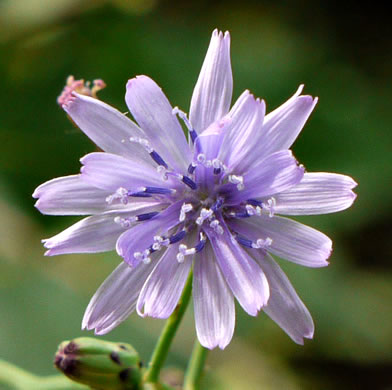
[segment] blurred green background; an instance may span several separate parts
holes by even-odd
[[[39,240],[53,236],[78,218],[42,216],[33,206],[32,191],[41,183],[52,178],[79,172],[79,157],[95,149],[87,137],[72,126],[55,102],[69,74],[88,80],[103,78],[108,86],[98,97],[123,111],[127,110],[123,99],[127,79],[139,74],[148,74],[163,88],[171,102],[186,111],[213,29],[230,30],[232,38],[232,61],[234,80],[234,100],[245,89],[266,100],[268,112],[285,101],[304,82],[306,92],[321,99],[294,148],[294,153],[309,171],[328,171],[348,174],[358,182],[358,198],[353,208],[338,214],[300,219],[329,235],[334,241],[334,251],[327,269],[309,269],[280,262],[313,316],[316,326],[315,338],[303,347],[295,345],[264,313],[251,319],[238,308],[235,338],[225,351],[214,350],[210,355],[203,389],[392,389],[392,269],[391,220],[392,148],[391,71],[392,61],[390,17],[386,10],[371,4],[360,6],[354,0],[342,3],[317,1],[283,2],[192,1],[126,0],[101,1],[85,0],[4,0],[0,4],[0,260],[0,357],[40,375],[55,374],[52,364],[54,351],[62,340],[88,334],[80,331],[81,317],[92,294],[120,260],[114,253],[94,255],[70,255],[46,258]],[[148,359],[163,322],[158,320],[142,320],[135,315],[104,338],[108,340],[130,342],[139,350],[144,361]],[[187,314],[176,339],[167,365],[184,369],[195,336],[192,309]]]

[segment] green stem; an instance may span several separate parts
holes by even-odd
[[[203,371],[204,366],[207,356],[208,350],[200,345],[200,343],[196,339],[194,346],[189,364],[187,370],[185,374],[184,385],[183,390],[199,390],[199,384]]]
[[[14,390],[67,390],[78,390],[87,389],[87,387],[75,383],[62,375],[57,375],[45,377],[40,377],[26,371],[12,364],[0,359],[0,389],[4,385]]]
[[[166,358],[172,341],[188,305],[190,299],[192,288],[192,273],[191,271],[186,283],[180,300],[172,315],[168,319],[162,332],[159,338],[152,356],[147,370],[144,377],[144,383],[157,383],[159,378],[159,374]]]

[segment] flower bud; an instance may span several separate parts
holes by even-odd
[[[128,344],[109,342],[92,338],[82,337],[69,341],[65,341],[60,344],[54,360],[55,366],[68,377],[77,382],[85,384],[95,389],[126,390],[138,390],[142,375],[140,370],[141,366],[140,358],[132,346]]]

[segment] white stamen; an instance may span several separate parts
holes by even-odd
[[[189,248],[184,244],[180,244],[179,247],[179,252],[176,257],[178,262],[181,263],[183,263],[185,259],[185,255],[186,256],[192,255],[196,253],[196,249],[194,248]]]
[[[221,168],[221,164],[222,164],[220,160],[218,159],[214,159],[213,158],[212,163],[213,168],[217,168],[215,169]]]
[[[272,198],[268,199],[267,203],[262,203],[262,208],[267,210],[269,212],[269,216],[271,219],[274,215],[275,210],[274,209],[276,205],[276,201],[274,197],[270,197]]]
[[[201,153],[197,155],[197,161],[202,164],[206,161],[206,155],[202,153]]]
[[[121,187],[117,189],[115,193],[106,197],[106,199],[105,199],[108,204],[112,204],[115,201],[119,200],[121,203],[126,204],[128,203],[128,190],[122,187]]]
[[[143,255],[142,252],[134,252],[134,253],[133,255],[136,260],[141,260],[143,259]]]
[[[187,213],[193,210],[193,205],[190,203],[184,203],[181,208],[179,219],[180,222],[183,222],[186,218],[186,213]]]
[[[253,215],[257,215],[260,216],[262,212],[262,208],[259,206],[253,207],[255,206],[249,205],[245,205],[247,213],[251,216]]]
[[[182,119],[188,129],[189,130],[193,130],[193,129],[188,119],[187,114],[183,111],[178,108],[177,106],[172,109],[172,113],[173,115],[177,115],[180,119]]]
[[[267,237],[265,240],[260,238],[256,240],[257,241],[252,243],[252,247],[256,249],[266,249],[271,246],[271,245],[273,241],[270,237]]]
[[[157,251],[161,250],[163,246],[167,246],[170,244],[170,240],[169,239],[162,236],[154,236],[154,244],[152,244],[152,249],[156,251]]]
[[[213,210],[204,208],[202,208],[200,212],[200,216],[196,219],[196,224],[198,225],[202,225],[205,220],[209,218],[214,214]]]
[[[142,261],[144,264],[150,264],[151,262],[151,258],[149,257],[144,257]]]
[[[237,189],[240,191],[244,189],[244,184],[243,177],[241,176],[233,175],[229,175],[228,179],[230,183],[235,184],[237,185]]]
[[[225,232],[220,224],[220,222],[216,219],[215,219],[211,221],[210,226],[215,232],[221,235]]]
[[[130,137],[129,140],[134,143],[138,143],[145,148],[148,153],[152,153],[154,150],[150,145],[148,140],[140,137]]]
[[[114,222],[124,228],[128,228],[132,226],[132,223],[136,221],[137,220],[136,217],[125,218],[119,217],[121,216],[117,216],[114,218]]]
[[[157,171],[161,176],[162,180],[167,181],[168,179],[167,171],[166,167],[162,165],[158,165],[156,169]]]

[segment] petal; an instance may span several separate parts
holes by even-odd
[[[183,263],[179,263],[176,258],[179,244],[175,245],[171,245],[166,251],[152,272],[144,285],[139,297],[137,304],[137,313],[143,317],[148,316],[165,319],[169,317],[176,307],[180,298],[186,281],[189,275],[192,263],[192,257],[187,256]]]
[[[213,122],[220,119],[228,113],[231,101],[233,85],[230,57],[230,36],[228,32],[224,33],[214,30],[210,43],[200,74],[193,92],[190,108],[190,121],[197,132],[201,132],[209,126]]]
[[[91,153],[85,156],[80,160],[83,165],[81,169],[81,178],[89,184],[107,191],[114,192],[121,187],[131,190],[138,191],[141,187],[148,186],[152,186],[169,188],[173,181],[167,180],[163,180],[162,176],[155,168],[143,163],[136,163],[132,160],[113,154],[96,152],[98,153]]]
[[[263,128],[263,141],[258,148],[260,159],[270,154],[280,150],[289,149],[297,137],[314,108],[318,99],[310,96],[297,96],[301,93],[303,85],[301,86],[295,95],[284,104],[265,116]]]
[[[151,144],[168,164],[173,168],[181,171],[185,171],[190,163],[191,153],[185,136],[181,126],[178,121],[176,116],[172,114],[172,108],[168,100],[158,85],[153,80],[146,76],[139,76],[128,81],[125,99],[128,106],[133,116],[142,128]]]
[[[303,167],[299,166],[296,160],[288,149],[273,154],[262,160],[244,175],[243,174],[244,190],[233,190],[227,200],[227,204],[237,204],[248,199],[272,195],[288,189],[300,182],[304,173]]]
[[[228,115],[232,120],[226,131],[222,146],[220,150],[219,159],[223,161],[228,168],[229,173],[235,170],[239,173],[249,170],[254,161],[258,159],[258,146],[263,142],[262,137],[263,136],[262,129],[265,111],[265,102],[257,99],[246,90],[239,98]]]
[[[219,266],[223,274],[228,285],[236,298],[247,313],[253,316],[255,316],[262,306],[266,305],[269,297],[269,291],[268,282],[263,272],[250,256],[242,249],[226,227],[225,223],[221,221],[221,225],[224,230],[224,234],[220,235],[209,229],[205,230],[210,240]]]
[[[154,165],[154,164],[147,152],[138,144],[133,143],[129,141],[129,137],[143,137],[143,133],[136,124],[119,111],[97,99],[82,95],[74,94],[69,103],[63,106],[64,109],[67,113],[83,132],[98,146],[104,151],[128,157],[144,160],[147,164]]]
[[[197,158],[201,153],[206,160],[212,161],[217,157],[222,144],[222,141],[227,128],[231,120],[225,118],[225,119],[220,120],[213,123],[198,136],[195,142],[195,153],[194,160],[197,164]],[[198,164],[195,173],[195,179],[201,190],[212,190],[215,184],[215,179],[216,177],[213,173],[213,168],[204,166],[202,164]]]
[[[200,344],[209,349],[212,349],[218,346],[223,349],[228,345],[232,338],[235,325],[235,308],[233,296],[218,266],[214,253],[210,244],[207,244],[203,251],[198,254],[194,264],[193,291],[194,311],[197,336]]]
[[[294,215],[303,215],[324,214],[331,213],[343,210],[351,206],[357,196],[352,190],[357,184],[351,177],[343,175],[331,173],[323,173],[305,173],[303,178],[299,184],[289,189],[274,196],[276,201],[274,208],[275,212],[279,214]]]
[[[272,253],[280,257],[298,264],[310,267],[321,267],[329,265],[327,261],[332,251],[332,241],[324,234],[312,228],[287,218],[275,216],[272,218],[266,215],[262,215],[240,220],[236,219],[230,220],[230,227],[236,232],[254,241],[260,238],[264,240],[269,238],[273,241],[267,250]]]
[[[154,218],[140,223],[123,233],[118,240],[116,245],[117,253],[124,258],[127,263],[135,267],[141,261],[134,257],[135,252],[142,252],[148,249],[154,242],[154,236],[166,234],[168,230],[176,226],[179,222],[180,211],[184,201],[180,201],[168,207]]]
[[[136,204],[124,211],[116,211],[92,216],[85,218],[66,229],[60,233],[48,239],[43,240],[44,245],[48,250],[45,255],[50,256],[71,253],[94,253],[114,250],[116,245],[116,241],[126,229],[120,224],[115,222],[115,217],[119,216],[122,218],[129,218],[137,214],[147,213],[157,210],[158,202],[141,202]]]
[[[298,295],[285,274],[269,254],[263,256],[260,252],[256,253],[252,252],[252,256],[264,271],[270,286],[270,297],[267,306],[264,307],[264,312],[274,321],[297,343],[303,345],[304,343],[304,338],[313,338],[314,330],[314,324],[311,315]]]
[[[53,215],[85,215],[94,214],[108,210],[111,208],[105,200],[110,193],[95,187],[81,179],[80,175],[71,175],[73,176],[60,177],[46,182],[40,185],[33,193],[33,197],[38,199],[35,205],[42,213]]]
[[[105,334],[117,326],[129,316],[134,311],[139,293],[149,274],[154,267],[154,263],[148,264],[141,263],[138,267],[132,268],[124,262],[122,262],[102,284],[92,298],[85,312],[82,324],[82,329],[95,329],[95,333],[99,335]]]

